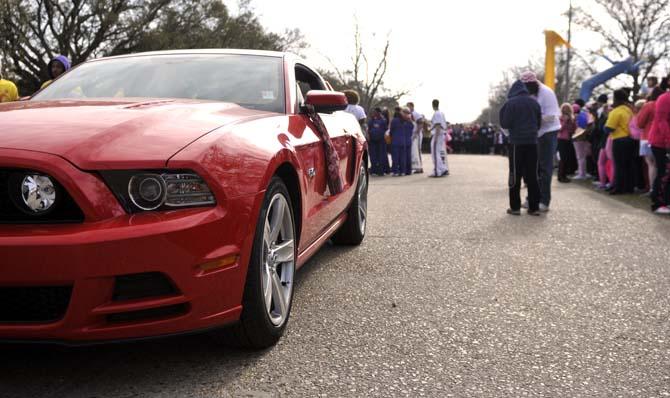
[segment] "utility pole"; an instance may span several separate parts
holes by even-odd
[[[571,51],[572,51],[571,34],[572,21],[573,13],[572,0],[570,0],[569,8],[568,13],[568,31],[567,40],[569,45],[567,47],[567,59],[565,71],[565,77],[564,102],[570,102],[570,75]]]

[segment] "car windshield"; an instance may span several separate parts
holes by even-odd
[[[284,112],[284,96],[282,59],[278,57],[247,55],[181,55],[151,55],[110,59],[86,63],[72,70],[33,97],[36,100],[108,98],[176,98],[221,101],[235,103],[243,107],[273,112]]]

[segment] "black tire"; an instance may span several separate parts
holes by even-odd
[[[354,197],[347,212],[347,218],[345,222],[332,237],[332,242],[337,245],[344,245],[353,246],[360,245],[364,239],[367,225],[367,205],[368,183],[368,171],[365,164],[361,164],[359,176]]]
[[[288,204],[291,220],[294,242],[298,241],[295,234],[295,221],[289,193],[281,178],[274,176],[271,181],[265,195],[258,220],[246,279],[242,305],[243,307],[239,322],[227,328],[212,333],[215,339],[227,345],[256,350],[270,347],[277,343],[283,334],[289,319],[293,293],[293,278],[290,284],[290,295],[291,299],[288,303],[288,310],[283,321],[280,325],[273,324],[267,311],[263,296],[262,279],[265,258],[264,231],[265,222],[272,199],[278,194],[282,195]],[[293,275],[295,271],[295,263],[297,259],[297,244],[294,244]]]

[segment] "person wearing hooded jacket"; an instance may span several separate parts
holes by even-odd
[[[526,71],[521,74],[519,79],[524,83],[531,96],[536,99],[541,108],[542,116],[542,123],[538,133],[538,174],[541,196],[540,210],[544,212],[548,212],[551,201],[551,188],[554,164],[554,160],[557,148],[557,139],[558,133],[561,127],[560,120],[561,113],[557,98],[553,90],[540,82],[532,71]]]
[[[528,215],[540,215],[539,209],[540,201],[540,191],[537,174],[538,166],[538,132],[542,124],[542,113],[541,108],[537,101],[531,97],[529,92],[521,80],[517,80],[509,90],[507,101],[500,110],[500,123],[502,128],[509,131],[509,193],[510,207],[506,212],[511,215],[520,215],[521,203],[520,191],[522,176],[528,187]]]
[[[66,72],[71,68],[71,64],[68,58],[62,55],[58,55],[50,61],[47,68],[50,79],[44,82],[40,88],[42,89],[46,87],[54,81],[57,78],[61,75]]]

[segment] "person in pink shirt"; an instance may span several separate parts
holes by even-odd
[[[670,153],[670,94],[667,90],[669,77],[664,78],[660,86],[663,92],[658,98],[655,103],[654,115],[648,138],[656,163],[657,174],[652,189],[652,210],[658,214],[670,214],[670,187],[668,183],[667,168],[669,161],[668,157]]]
[[[657,174],[657,168],[655,158],[652,152],[651,146],[649,143],[649,134],[654,116],[656,103],[659,96],[663,94],[663,90],[659,87],[655,87],[652,91],[647,100],[647,101],[638,114],[636,118],[638,128],[641,129],[640,142],[640,156],[643,157],[647,165],[649,186],[652,188]]]

